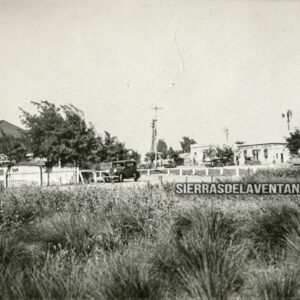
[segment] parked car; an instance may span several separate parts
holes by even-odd
[[[113,181],[117,181],[121,182],[125,179],[134,179],[135,182],[139,179],[140,175],[139,171],[137,169],[137,162],[133,160],[121,160],[123,161],[118,161],[112,162],[112,167],[107,171],[109,172],[102,172],[103,177],[106,182]]]

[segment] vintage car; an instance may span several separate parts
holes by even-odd
[[[102,172],[102,176],[106,182],[113,181],[117,181],[121,182],[125,179],[134,179],[135,182],[139,179],[140,175],[139,171],[137,169],[137,165],[136,161],[132,160],[123,160],[121,161],[116,161],[112,162],[112,167],[106,172]]]

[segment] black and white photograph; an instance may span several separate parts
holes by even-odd
[[[300,300],[300,1],[296,0],[0,0],[0,300],[62,299],[139,300]]]

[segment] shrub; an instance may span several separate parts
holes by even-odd
[[[234,293],[241,285],[240,269],[244,262],[248,248],[243,244],[239,244],[235,232],[235,225],[232,219],[215,208],[201,209],[194,207],[185,214],[176,218],[172,230],[174,238],[169,245],[169,250],[165,252],[165,257],[159,257],[158,268],[162,271],[169,272],[169,276],[177,276],[177,281],[172,282],[176,284],[181,284],[181,288],[185,293],[184,297],[189,297],[192,299],[226,299]]]
[[[244,182],[277,182],[275,181],[284,182],[299,181],[300,177],[300,168],[295,167],[292,167],[288,168],[277,168],[259,169],[253,174],[247,174],[246,172],[246,176],[243,179]]]
[[[246,284],[244,293],[245,293],[247,299],[255,299],[270,300],[275,299],[279,300],[294,299],[299,299],[300,295],[300,269],[298,265],[292,264],[284,263],[280,265],[265,266],[265,268],[257,267],[253,270],[247,274],[248,280]]]
[[[101,298],[110,300],[119,299],[160,299],[162,296],[162,282],[155,272],[150,258],[152,255],[147,245],[141,245],[133,244],[123,252],[118,251],[107,257],[102,266],[103,270],[102,275],[99,279],[99,287]]]
[[[0,278],[0,284],[1,294],[0,299],[79,299],[92,297],[97,298],[95,294],[96,292],[92,287],[92,279],[88,278],[83,266],[70,252],[60,251],[54,256],[48,256],[45,261],[42,267],[34,266],[27,269],[21,269],[9,268]]]
[[[254,251],[254,255],[260,254],[267,258],[270,253],[276,254],[281,252],[286,246],[286,238],[287,234],[294,230],[298,230],[299,226],[300,211],[298,207],[291,202],[282,203],[278,203],[271,201],[273,202],[266,202],[262,204],[257,208],[249,211],[250,217],[241,229],[240,234],[252,242]]]
[[[88,253],[92,250],[93,244],[92,234],[87,219],[82,216],[78,216],[65,213],[58,213],[51,217],[45,218],[29,227],[19,233],[21,239],[29,243],[37,243],[41,245],[46,252],[48,249],[55,252],[62,248],[70,249],[74,249],[79,255]]]

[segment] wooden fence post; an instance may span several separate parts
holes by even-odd
[[[5,175],[5,185],[7,189],[8,187],[8,175],[9,177],[8,170]]]
[[[39,167],[40,173],[40,185],[42,188],[43,184],[43,176],[42,167],[41,166]]]

